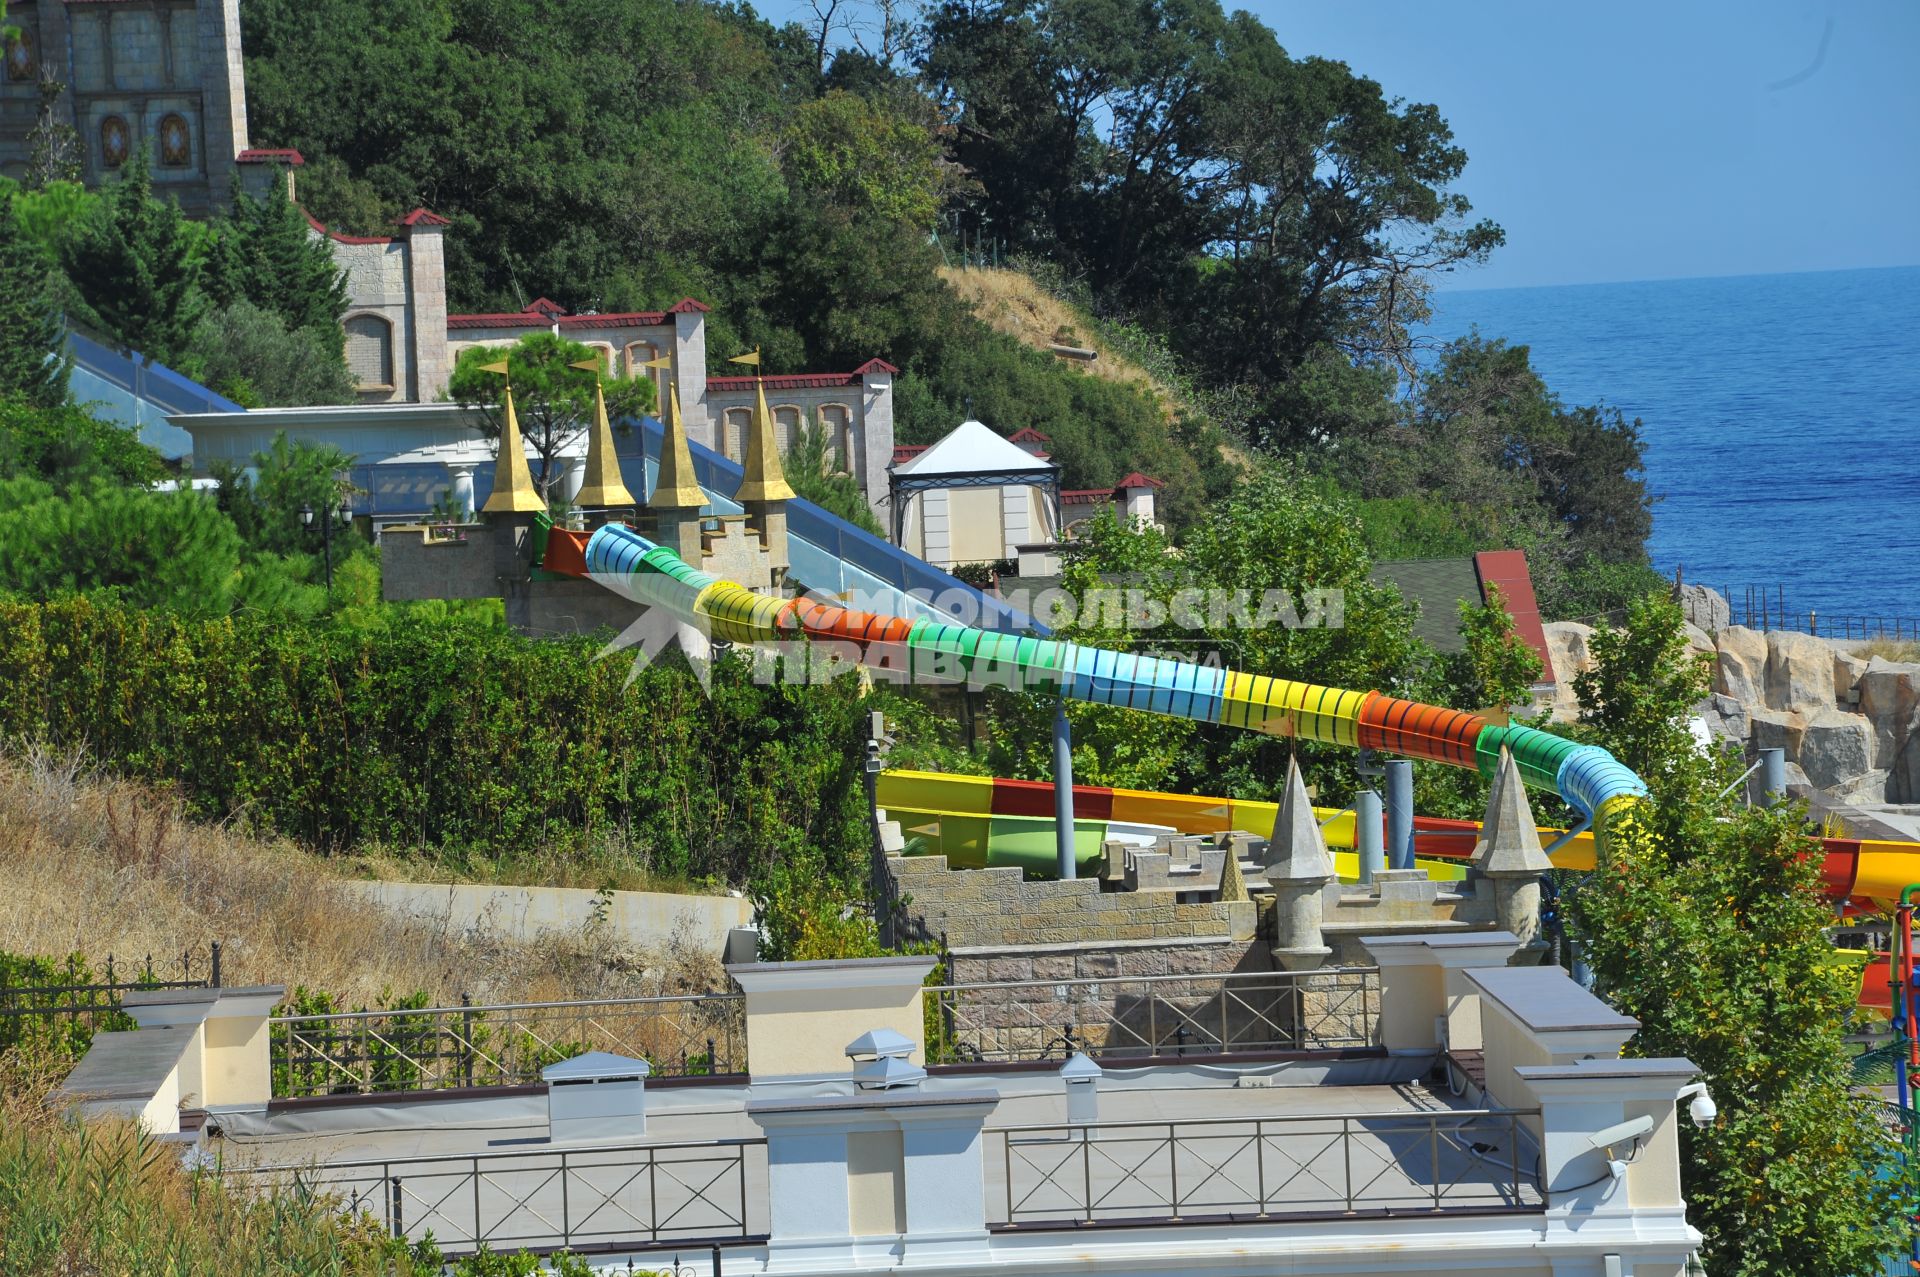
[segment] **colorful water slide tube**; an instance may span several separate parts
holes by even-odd
[[[589,574],[705,630],[715,639],[748,644],[801,640],[832,643],[861,663],[927,682],[977,681],[1058,694],[1066,698],[1215,723],[1352,748],[1365,748],[1492,773],[1503,749],[1511,752],[1527,785],[1556,792],[1589,823],[1603,821],[1644,798],[1645,784],[1605,750],[1523,726],[1494,724],[1479,715],[1395,698],[1377,692],[1346,690],[921,618],[914,619],[863,612],[805,599],[763,596],[703,572],[624,525],[608,524],[590,534],[551,531],[545,560],[551,571],[575,560]],[[575,541],[578,557],[553,546],[556,538]]]
[[[928,854],[945,854],[956,867],[1013,865],[1050,873],[1053,863],[1052,785],[1040,782],[891,769],[879,777],[879,803]],[[1262,834],[1274,827],[1276,804],[1259,801],[1075,785],[1075,847],[1082,864],[1097,860],[1101,841],[1138,827],[1203,835],[1236,829]],[[1822,838],[1822,874],[1832,900],[1878,911],[1889,907],[1904,886],[1920,880],[1920,843]],[[1479,821],[1415,816],[1415,857],[1435,877],[1458,877],[1475,844]],[[1354,849],[1355,821],[1352,811],[1316,808],[1343,876],[1355,876],[1340,854]],[[1594,867],[1595,848],[1592,832],[1574,834],[1552,853],[1556,867],[1584,872]],[[1542,826],[1543,841],[1557,841],[1566,831]]]

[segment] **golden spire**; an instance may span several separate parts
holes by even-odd
[[[492,491],[481,512],[490,514],[543,513],[548,506],[533,485],[509,384],[505,389],[503,425],[500,436]],[[502,363],[486,370],[504,372],[506,365]]]
[[[697,482],[681,415],[677,388],[669,377],[668,410],[663,417],[663,439],[658,464],[656,483],[649,505],[653,510],[682,510],[697,511],[707,504],[707,497]],[[643,365],[650,368],[671,369],[671,358],[664,356]]]
[[[793,499],[796,495],[785,479],[762,381],[756,376],[757,405],[748,443],[744,478],[733,498],[739,503],[783,501]]]
[[[592,371],[595,375],[595,418],[590,432],[584,479],[575,501],[580,507],[604,509],[637,506],[635,499],[623,482],[605,403],[603,385],[599,375],[604,369],[598,358],[569,365],[574,368]]]

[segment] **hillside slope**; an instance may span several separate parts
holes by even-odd
[[[1085,312],[1049,293],[1027,274],[1011,269],[942,266],[939,274],[988,326],[1045,353],[1062,329],[1074,334],[1068,344],[1098,351],[1098,359],[1072,365],[1098,378],[1143,387],[1158,402],[1165,418],[1171,422],[1175,413],[1175,397],[1171,388],[1097,337],[1097,326]]]

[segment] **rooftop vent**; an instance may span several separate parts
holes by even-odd
[[[868,1031],[846,1047],[846,1055],[856,1062],[852,1077],[856,1086],[860,1090],[883,1090],[916,1086],[928,1076],[925,1069],[912,1063],[911,1058],[915,1045],[911,1039],[893,1029],[880,1028]]]

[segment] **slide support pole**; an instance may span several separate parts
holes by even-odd
[[[1387,836],[1386,849],[1388,867],[1395,869],[1414,868],[1414,789],[1413,764],[1411,760],[1395,759],[1385,763]]]
[[[1063,700],[1057,703],[1053,725],[1054,783],[1056,833],[1057,873],[1061,880],[1072,880],[1078,875],[1074,853],[1074,806],[1070,724]]]
[[[1376,790],[1366,789],[1357,794],[1354,806],[1356,825],[1356,847],[1359,864],[1359,881],[1363,884],[1371,883],[1376,873],[1386,868],[1385,853],[1382,832],[1382,798]]]

